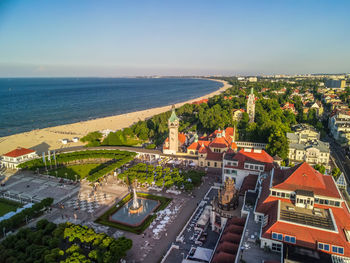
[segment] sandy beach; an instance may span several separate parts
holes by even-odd
[[[30,148],[35,150],[40,154],[44,151],[69,147],[83,145],[80,141],[75,143],[71,140],[75,137],[81,138],[88,133],[93,131],[112,130],[116,130],[131,126],[134,123],[140,120],[144,120],[160,113],[170,110],[170,105],[118,115],[91,120],[70,124],[35,130],[4,137],[0,137],[0,155],[8,152],[20,146],[21,147]],[[223,83],[223,85],[220,89],[216,91],[201,97],[180,103],[175,104],[176,108],[188,103],[190,103],[217,95],[223,92],[231,86],[225,81],[211,79]],[[61,141],[63,139],[68,139],[70,142],[64,145]]]

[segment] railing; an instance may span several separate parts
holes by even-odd
[[[250,142],[242,141],[237,141],[235,142],[238,147],[242,147],[257,148],[265,149],[267,144],[265,143]]]

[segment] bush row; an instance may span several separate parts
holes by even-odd
[[[36,203],[30,208],[27,208],[23,210],[19,213],[14,215],[10,218],[6,220],[1,221],[0,224],[0,228],[1,230],[5,228],[6,232],[15,230],[26,223],[26,217],[28,221],[29,220],[35,218],[39,216],[43,213],[43,210],[52,205],[53,201],[54,201],[53,198],[46,198],[41,201],[42,202]],[[2,237],[3,235],[3,231],[0,231],[0,236]]]
[[[117,159],[119,160],[129,156],[133,156],[135,154],[130,152],[125,151],[113,150],[87,150],[83,151],[79,151],[70,153],[63,153],[56,155],[56,160],[57,164],[63,164],[71,162],[71,161],[87,159],[100,158]],[[20,168],[32,170],[41,169],[45,168],[45,164],[42,158],[36,158],[38,159],[31,160],[23,163],[18,166]],[[47,165],[50,162],[46,156]],[[54,162],[52,155],[51,162]]]

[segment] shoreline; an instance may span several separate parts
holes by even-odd
[[[43,152],[50,150],[85,145],[81,142],[71,142],[73,137],[77,137],[81,138],[89,132],[107,130],[117,130],[125,128],[140,120],[144,120],[156,115],[170,110],[170,104],[165,106],[157,107],[138,111],[94,119],[68,124],[34,130],[2,137],[0,137],[0,155],[13,150],[18,147],[30,148],[36,150],[39,155]],[[206,79],[209,80],[219,82],[223,84],[222,87],[215,91],[197,98],[174,104],[176,108],[180,107],[185,104],[212,97],[220,94],[232,86],[227,81],[212,79]],[[68,139],[71,141],[64,145],[59,141],[62,139]]]

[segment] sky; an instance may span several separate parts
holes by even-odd
[[[350,1],[294,0],[265,1],[205,0],[148,1],[128,0],[34,0],[0,0],[0,77],[62,77],[89,76],[112,77],[160,75],[243,75],[276,74],[338,73],[350,72],[350,15]]]

